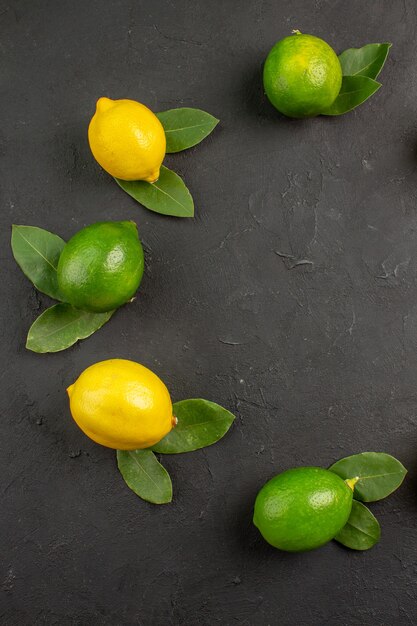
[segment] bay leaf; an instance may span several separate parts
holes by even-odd
[[[175,454],[193,451],[214,444],[226,434],[235,419],[234,415],[216,403],[202,399],[189,399],[174,403],[173,411],[178,423],[165,438],[152,448],[155,452],[167,454]]]
[[[40,315],[31,326],[28,333],[26,347],[30,350],[38,353],[57,352],[65,349],[71,346],[79,340],[89,337],[110,319],[114,311],[103,313],[96,313],[79,310],[66,303],[59,303],[49,308]]]
[[[384,65],[391,47],[392,43],[375,43],[368,44],[360,48],[351,48],[346,50],[339,55],[339,58],[342,68],[343,75],[354,76],[358,75],[367,77],[371,79],[376,79]]]
[[[194,108],[183,107],[169,110],[162,112],[156,114],[164,127],[167,143],[166,153],[176,153],[192,147],[198,144],[210,134],[219,122],[219,120],[208,113],[202,110]]]
[[[14,258],[26,276],[40,292],[44,293],[52,298],[59,300],[61,299],[58,286],[57,277],[57,266],[60,255],[65,245],[65,241],[58,236],[46,230],[37,227],[20,225],[13,225],[12,230],[11,245]]]
[[[391,455],[385,453],[367,452],[352,455],[338,461],[329,468],[329,470],[339,475],[341,478],[346,479],[358,477],[359,479],[354,488],[354,498],[364,502],[372,502],[380,500],[388,496],[400,486],[403,481],[407,471],[401,463]]]
[[[151,450],[117,450],[117,459],[118,467],[126,483],[131,490],[142,499],[155,504],[164,504],[172,501],[172,485],[170,477],[167,471],[159,462]]]
[[[366,550],[372,548],[379,540],[381,535],[381,531],[379,523],[375,517],[367,507],[361,503],[354,500],[352,506],[351,514],[347,523],[334,539],[343,545],[351,549],[358,550]]]
[[[344,114],[352,110],[363,103],[381,87],[381,83],[365,76],[358,75],[356,76],[343,76],[341,89],[336,99],[333,104],[322,112],[322,115],[335,116]]]
[[[174,172],[163,166],[161,167],[159,180],[154,183],[149,183],[145,181],[126,181],[115,178],[116,181],[121,188],[133,198],[148,209],[161,214],[179,217],[193,217],[194,213],[194,205],[192,197],[189,191],[180,177]]]

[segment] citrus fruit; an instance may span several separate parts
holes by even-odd
[[[91,150],[98,163],[112,176],[125,180],[143,180],[151,183],[156,181],[159,177],[160,167],[165,156],[166,148],[166,137],[162,124],[153,112],[143,104],[129,99],[112,100],[103,96],[97,102],[96,111],[89,124],[88,137]]]
[[[287,116],[297,118],[304,118],[318,115],[333,103],[340,91],[342,80],[342,70],[338,57],[332,48],[320,38],[295,31],[296,33],[277,42],[268,54],[264,67],[263,77],[264,89],[270,101],[276,109]]]
[[[276,476],[266,483],[258,493],[255,503],[253,521],[266,541],[276,548],[286,551],[295,552],[308,551],[323,545],[335,537],[340,530],[345,526],[351,511],[353,495],[353,490],[347,482],[328,470],[317,467],[301,467],[286,471]]]
[[[67,390],[70,401],[70,411],[76,423],[86,435],[99,444],[112,448],[125,450],[146,448],[155,444],[168,434],[176,422],[172,412],[172,402],[167,388],[157,375],[139,363],[122,359],[109,359],[92,365],[82,372],[78,379]]]
[[[115,309],[131,299],[140,284],[144,268],[143,250],[138,236],[136,224],[128,221],[122,222],[99,222],[86,227],[74,235],[66,244],[59,258],[57,273],[59,289],[65,301],[80,309],[96,312],[103,312]]]

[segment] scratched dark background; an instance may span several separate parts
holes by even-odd
[[[78,0],[2,0],[0,12],[1,304],[2,326],[0,385],[1,567],[0,621],[3,625],[296,626],[415,624],[417,560],[417,254],[417,112],[416,45],[417,9],[414,1],[256,0],[190,1]],[[237,415],[234,427],[220,443],[203,451],[164,459],[174,482],[174,503],[160,507],[141,502],[125,485],[116,468],[114,453],[89,441],[70,419],[65,389],[87,365],[109,357],[131,358],[152,367],[166,382],[175,400],[199,396],[219,402]],[[9,242],[11,223],[38,225],[68,238],[86,224],[101,220],[135,219],[145,247],[147,268],[138,298],[91,338],[62,353],[39,356],[24,349],[28,326],[50,302],[36,293],[12,259]],[[387,451],[398,457],[410,471],[398,493],[371,508],[382,524],[382,542],[368,553],[353,553],[334,543],[304,556],[277,552],[263,542],[250,521],[256,491],[272,475],[298,464],[328,465],[340,457],[365,450]],[[203,108],[222,119],[214,134],[199,147],[166,159],[185,179],[196,201],[195,220],[170,219],[149,213],[124,194],[93,160],[87,142],[87,126],[99,96],[136,98],[156,111],[184,105]],[[321,36],[338,50],[371,42],[392,41],[392,52],[381,77],[383,88],[367,103],[346,117],[293,121],[283,118],[266,102],[261,85],[261,66],[270,47],[294,28]]]

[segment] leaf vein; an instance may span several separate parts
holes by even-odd
[[[57,271],[57,267],[54,266],[49,259],[42,254],[31,242],[25,238],[19,230],[17,232],[22,239],[36,252],[56,271]]]
[[[134,454],[130,451],[128,451],[128,455],[132,458],[139,468],[149,479],[152,482],[163,496],[163,492],[161,488],[153,479],[144,468],[143,466],[138,460]],[[160,463],[155,459],[158,464]]]
[[[210,124],[206,123],[201,123],[203,124],[199,124],[185,127],[169,129],[164,129],[166,134],[167,133],[174,132],[192,129],[195,128],[199,128],[210,127]]]
[[[340,98],[351,95],[357,93],[359,93],[363,91],[363,88],[354,90],[350,91],[347,91],[339,94],[339,96]]]
[[[53,335],[58,332],[60,332],[73,324],[78,322],[82,319],[88,317],[91,313],[87,313],[77,318],[72,320],[66,324],[54,330],[47,334],[41,335],[39,336],[38,340],[47,338]]]
[[[348,526],[352,528],[353,530],[357,531],[374,540],[378,538],[377,536],[373,535],[370,534],[361,528],[357,526],[356,526],[348,521],[346,524],[346,526]]]
[[[364,70],[368,68],[378,60],[379,59],[374,59],[374,60],[365,65],[361,68],[352,74],[352,76],[355,76],[359,74]]]
[[[156,183],[152,183],[153,188],[154,187],[162,193],[166,195],[179,205],[181,207],[185,210],[187,210],[185,205],[180,203],[178,200],[169,194],[161,188],[156,185]]]
[[[404,473],[403,471],[399,470],[399,471],[380,474],[363,476],[359,476],[359,481],[366,479],[370,479],[377,478],[394,475],[403,475]]]
[[[179,434],[183,431],[188,428],[193,428],[197,426],[202,426],[216,422],[219,422],[224,420],[226,418],[222,417],[221,417],[198,423],[188,424],[183,427],[182,427],[176,431],[174,429],[173,433],[177,432]]]

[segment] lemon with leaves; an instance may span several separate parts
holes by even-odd
[[[115,449],[126,450],[147,448],[155,444],[168,434],[176,423],[169,392],[162,380],[150,370],[141,364],[126,359],[111,359],[96,363],[84,370],[76,381],[67,390],[70,401],[70,411],[76,423],[85,434],[99,444]]]
[[[128,221],[121,222],[99,222],[86,227],[78,232],[67,242],[62,251],[58,262],[57,275],[59,290],[64,300],[79,309],[95,312],[104,312],[113,310],[130,300],[139,287],[144,269],[144,258],[142,245],[139,239],[136,223]]]
[[[142,180],[152,183],[159,179],[160,167],[165,156],[166,148],[166,137],[162,124],[154,113],[146,106],[133,100],[127,99],[112,100],[107,97],[103,97],[98,100],[95,113],[89,125],[88,137],[91,150],[98,163],[112,176],[124,180]]]
[[[352,507],[354,486],[358,478],[344,480],[331,471],[318,467],[300,467],[285,471],[269,480],[258,493],[255,503],[253,521],[266,541],[276,548],[291,552],[309,551],[325,544],[335,537],[348,521]]]
[[[286,116],[297,118],[302,118],[316,116],[332,105],[339,93],[342,82],[342,68],[336,53],[325,41],[315,36],[294,31],[294,34],[279,41],[274,45],[268,55],[264,66],[263,77],[264,88],[268,98],[275,108]]]

